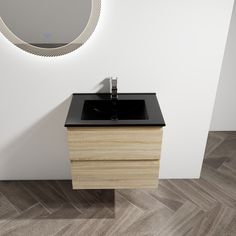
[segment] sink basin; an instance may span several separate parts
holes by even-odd
[[[111,94],[77,93],[73,94],[70,106],[66,120],[65,125],[66,127],[95,126],[152,126],[165,126],[165,124],[160,108],[157,98],[155,93],[118,93],[118,100],[111,100]]]
[[[144,120],[148,119],[148,116],[146,110],[145,101],[143,100],[112,100],[108,99],[110,100],[85,100],[82,112],[82,116],[81,119],[84,120]]]

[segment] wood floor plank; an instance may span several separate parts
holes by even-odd
[[[116,199],[115,219],[106,219],[102,225],[100,223],[99,226],[96,232],[99,232],[100,235],[108,236],[113,235],[124,235],[123,232],[127,230],[143,213],[143,211],[139,208],[128,201],[121,195],[117,192],[115,197]],[[96,233],[93,233],[93,236],[96,236]]]
[[[228,207],[221,204],[218,204],[208,212],[205,215],[203,219],[197,227],[192,231],[192,235],[201,236],[209,235],[210,236],[219,236],[226,235],[226,231],[228,231],[228,232],[234,228],[230,227],[229,226],[229,222],[233,222],[236,213],[234,209]]]
[[[222,204],[226,205],[230,207],[236,208],[236,199],[232,198],[232,197],[227,195],[222,189],[215,185],[210,184],[207,180],[201,178],[197,180],[191,180],[194,184],[198,186],[198,188],[202,189],[202,191],[204,191],[217,201]]]
[[[51,214],[43,215],[34,220],[33,224],[25,224],[20,226],[22,227],[18,228],[19,227],[12,229],[3,235],[6,235],[4,236],[11,235],[23,235],[21,236],[29,235],[31,236],[52,235],[58,232],[61,228],[70,224],[71,220],[75,219],[82,213],[80,213],[70,204],[64,204],[61,209],[55,211]]]
[[[194,226],[195,222],[199,220],[199,218],[203,217],[205,213],[199,208],[192,203],[188,202],[185,202],[183,206],[176,211],[170,219],[166,221],[166,223],[162,225],[160,229],[158,230],[157,231],[155,235],[160,236],[173,235],[177,236],[179,235],[183,235],[187,232]]]
[[[132,204],[141,209],[144,211],[146,210],[161,209],[165,208],[171,212],[174,212],[168,208],[161,202],[144,190],[130,190],[124,189],[126,190],[118,190],[117,192],[121,194],[122,196]]]
[[[49,212],[53,212],[56,211],[61,208],[62,205],[66,203],[66,200],[64,196],[58,192],[55,188],[50,185],[50,182],[46,181],[23,181],[22,183],[25,189],[27,190],[29,196],[30,195],[33,197],[45,207]]]
[[[131,204],[124,198],[118,193],[116,193],[116,207],[115,218],[111,219],[102,218],[104,219],[97,219],[99,218],[98,214],[110,214],[105,207],[99,212],[96,213],[93,218],[89,219],[82,219],[82,218],[78,221],[74,222],[67,226],[62,229],[55,235],[60,236],[64,235],[68,236],[81,235],[97,236],[124,235],[120,231],[124,230],[135,221],[138,217],[142,215],[143,211]]]
[[[224,230],[223,235],[230,236],[235,236],[236,234],[236,214],[231,221],[227,223],[229,224],[226,226],[225,226]]]
[[[227,136],[226,137],[225,133],[211,132],[209,132],[206,148],[205,153],[206,157],[207,156],[214,150],[225,140]]]
[[[0,193],[1,193],[16,207],[19,212],[23,211],[27,209],[38,202],[35,198],[34,198],[23,188],[22,183],[21,181],[0,181]]]
[[[72,188],[71,181],[58,181],[58,184],[62,190],[66,197],[68,202],[69,202],[76,208],[81,212],[83,213],[87,211],[91,212],[92,210],[90,209],[95,208],[94,211],[99,211],[99,209],[103,209],[105,207],[109,209],[110,209],[110,214],[106,216],[109,218],[113,216],[114,215],[115,199],[114,194],[114,190],[73,190]]]
[[[204,164],[209,166],[215,169],[217,169],[223,164],[228,161],[229,161],[229,157],[215,157],[217,158],[211,157],[213,158],[207,158],[204,160]]]
[[[225,175],[230,177],[232,181],[234,181],[236,184],[236,170],[234,170],[231,168],[225,165],[221,165],[218,169],[218,172]]]
[[[124,235],[155,235],[155,232],[162,227],[162,226],[173,214],[174,213],[170,211],[165,208],[161,208],[161,209],[150,210],[145,212],[142,216],[133,223],[124,233]]]
[[[36,223],[38,218],[49,215],[48,211],[44,208],[41,204],[37,203],[38,204],[34,205],[30,208],[24,211],[19,215],[15,217],[11,220],[5,224],[0,228],[1,236],[10,235],[14,235],[13,231],[14,232],[20,235],[20,230],[21,230],[25,227],[32,227],[34,223]],[[35,220],[36,218],[36,222]]]
[[[183,193],[189,200],[190,201],[194,203],[200,208],[205,211],[206,211],[212,208],[213,205],[216,204],[216,200],[209,195],[202,191],[201,190],[200,188],[197,188],[197,186],[193,186],[193,185],[190,180],[180,180],[182,181],[176,180],[171,180],[171,183]]]
[[[234,178],[231,177],[233,176],[230,176],[224,173],[222,173],[212,168],[205,165],[205,166],[202,167],[202,170],[201,177],[206,180],[210,183],[217,186],[221,189],[221,191],[228,195],[234,199],[236,199],[236,184]]]
[[[236,145],[236,139],[235,137],[233,138],[228,138],[227,140],[227,138],[218,146],[212,151],[208,157],[212,156],[215,157],[230,156],[234,152]]]
[[[1,225],[2,225],[7,222],[10,218],[17,217],[15,216],[19,215],[19,212],[16,207],[9,202],[7,198],[0,193],[0,228],[1,230]]]
[[[95,232],[96,235],[102,235],[97,230],[98,225],[104,223],[102,222],[106,221],[106,217],[102,218],[101,217],[101,216],[105,216],[110,214],[109,209],[105,207],[103,207],[98,211],[94,211],[94,208],[91,208],[94,214],[92,215],[87,212],[83,213],[80,215],[80,219],[75,219],[72,221],[67,225],[66,225],[53,235],[56,236],[65,236],[84,235],[88,235],[90,236]],[[89,215],[91,217],[88,217],[88,213]]]
[[[183,204],[186,201],[177,194],[173,191],[165,186],[165,180],[161,180],[160,179],[159,184],[157,189],[148,189],[144,192],[146,192],[161,202],[170,209],[174,211],[178,210]]]
[[[229,168],[236,173],[236,150],[229,156],[228,160],[223,163],[223,166],[225,166]]]

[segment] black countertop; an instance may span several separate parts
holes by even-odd
[[[87,100],[110,100],[110,94],[105,94],[83,93],[73,94],[73,95],[68,114],[66,119],[65,126],[66,127],[90,126],[165,126],[165,124],[159,104],[155,93],[118,93],[118,100],[145,100],[146,111],[149,119],[129,120],[82,120],[82,115],[84,103]]]

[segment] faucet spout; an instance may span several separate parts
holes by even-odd
[[[110,79],[111,87],[111,99],[113,100],[117,100],[118,99],[117,88],[117,84],[118,78],[116,77],[115,79],[113,78]]]

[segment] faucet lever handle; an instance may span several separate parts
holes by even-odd
[[[111,87],[113,88],[117,88],[118,77],[117,79],[117,77],[115,78],[111,77],[110,82],[111,80]]]

